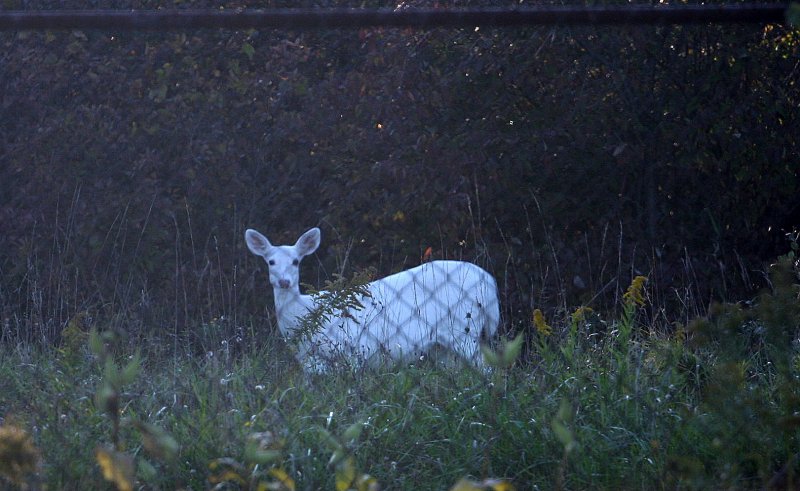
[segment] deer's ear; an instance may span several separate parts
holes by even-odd
[[[272,247],[272,246],[266,237],[257,231],[249,228],[245,233],[245,240],[249,249],[254,255],[265,256]]]
[[[320,240],[321,234],[319,228],[312,228],[303,234],[298,240],[295,245],[296,252],[302,257],[311,254],[316,251],[320,244]]]

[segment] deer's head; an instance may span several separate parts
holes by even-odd
[[[299,292],[299,264],[304,257],[316,251],[320,244],[320,229],[312,228],[303,234],[293,246],[273,246],[264,235],[253,229],[246,230],[245,239],[248,247],[253,254],[263,257],[268,265],[270,282],[275,290],[295,291]]]

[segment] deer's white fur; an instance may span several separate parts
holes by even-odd
[[[368,294],[359,298],[363,309],[351,309],[334,316],[308,336],[296,336],[301,325],[301,319],[318,306],[320,296],[302,295],[299,288],[299,264],[304,257],[316,251],[320,243],[320,229],[312,228],[303,234],[294,245],[273,246],[263,234],[249,228],[245,233],[245,240],[251,252],[264,258],[268,265],[270,282],[273,288],[278,326],[284,337],[298,341],[297,359],[308,371],[325,371],[338,361],[371,363],[382,357],[400,361],[407,361],[439,345],[481,367],[480,343],[482,335],[488,338],[495,335],[499,321],[499,306],[495,279],[488,273],[474,264],[458,261],[433,261],[367,284]]]

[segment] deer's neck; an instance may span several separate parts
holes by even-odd
[[[298,327],[298,318],[306,315],[313,307],[314,302],[310,295],[302,295],[298,289],[288,289],[274,288],[275,306],[279,329],[284,337],[292,337]]]

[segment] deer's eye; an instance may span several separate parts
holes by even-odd
[[[269,260],[268,263],[270,266],[274,266],[275,265],[275,261],[273,260]]]
[[[299,265],[299,261],[298,259],[294,259],[292,263],[295,266]]]

